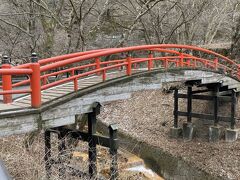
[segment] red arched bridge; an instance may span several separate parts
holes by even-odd
[[[116,157],[117,149],[116,126],[113,125],[109,127],[109,137],[100,136],[96,134],[96,116],[99,112],[99,103],[92,102],[104,102],[130,98],[129,92],[146,89],[160,89],[164,79],[167,82],[176,81],[185,81],[188,86],[187,94],[179,94],[176,88],[174,95],[174,126],[171,130],[171,135],[177,137],[182,129],[184,139],[191,140],[193,131],[192,118],[201,118],[214,120],[214,127],[209,128],[210,140],[215,141],[220,138],[220,130],[217,125],[220,120],[231,122],[231,131],[227,131],[226,138],[230,141],[236,140],[237,132],[235,132],[236,92],[240,91],[240,66],[234,61],[213,51],[193,46],[172,44],[161,44],[159,45],[148,45],[119,48],[102,49],[76,53],[38,60],[36,53],[31,56],[31,63],[11,67],[6,56],[3,60],[0,74],[2,78],[1,92],[0,93],[3,97],[3,102],[0,107],[0,136],[36,131],[41,129],[45,129],[45,156],[47,175],[50,176],[51,163],[50,136],[51,128],[58,133],[60,139],[64,137],[69,133],[73,138],[81,138],[89,143],[90,149],[95,151],[89,151],[90,166],[89,173],[92,177],[96,172],[96,145],[99,144],[110,148],[111,156],[113,154],[111,172],[116,175],[117,170]],[[214,114],[200,114],[192,112],[192,99],[210,100],[214,101]],[[78,115],[84,113],[88,114],[88,133],[75,130],[67,129],[64,125],[72,124],[76,122]],[[231,117],[226,117],[220,116],[218,112],[219,100],[232,101],[231,110]],[[181,112],[178,108],[178,98],[187,98],[187,112]],[[178,116],[187,116],[187,121],[181,130],[178,124]],[[192,90],[193,85],[203,86],[207,89]],[[15,81],[17,76],[21,76],[28,77],[23,80]],[[59,148],[62,151],[65,147],[65,143],[60,143]],[[213,95],[199,94],[211,91]],[[25,95],[14,99],[13,97],[20,94]]]
[[[221,72],[229,76],[239,79],[240,77],[240,68],[238,64],[226,57],[212,51],[194,46],[170,44],[161,44],[159,45],[148,45],[119,48],[114,48],[94,50],[64,55],[45,59],[37,60],[37,57],[32,57],[32,62],[30,63],[11,67],[11,65],[3,61],[2,68],[0,71],[0,75],[2,76],[2,83],[0,95],[3,95],[3,102],[8,104],[13,102],[12,97],[13,94],[24,94],[29,93],[31,96],[31,107],[38,108],[46,101],[43,101],[44,95],[43,91],[72,81],[73,85],[72,91],[78,91],[79,87],[79,79],[93,75],[101,76],[103,82],[106,81],[109,72],[118,71],[123,75],[129,76],[140,71],[150,71],[161,68],[166,70],[186,68],[191,69],[201,69]],[[30,78],[12,84],[12,76],[24,75]],[[62,78],[56,79],[53,81],[48,80],[52,77],[66,74],[67,72],[71,76],[62,76]],[[18,87],[30,84],[30,88],[26,89],[15,89]]]
[[[2,78],[2,82],[0,94],[4,97],[0,109],[0,136],[27,132],[74,123],[76,114],[86,113],[91,111],[90,104],[94,102],[104,102],[130,98],[129,92],[138,90],[149,89],[159,89],[162,84],[163,79],[171,81],[202,80],[201,83],[210,84],[209,79],[216,82],[223,81],[219,89],[222,94],[231,94],[230,90],[240,91],[240,87],[238,81],[240,78],[240,68],[237,63],[224,56],[212,51],[194,46],[171,44],[161,44],[159,45],[147,45],[119,48],[114,48],[94,50],[58,56],[39,60],[35,53],[31,58],[31,63],[24,64],[11,67],[6,56],[3,60],[0,74]],[[179,112],[178,115],[185,116],[199,117],[201,115],[188,112]],[[205,115],[206,118],[218,120],[218,115]],[[154,77],[148,77],[155,73],[165,73],[165,76],[157,75]],[[16,81],[18,76],[27,78]],[[204,70],[205,74],[198,72],[196,70]],[[175,125],[177,128],[177,119],[175,115]],[[204,97],[210,101],[213,97]],[[200,96],[195,95],[191,98],[199,98]],[[186,98],[183,94],[179,98]],[[192,72],[185,72],[190,69]],[[174,70],[175,74],[171,74]]]

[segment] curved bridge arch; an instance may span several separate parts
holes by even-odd
[[[75,114],[81,114],[88,113],[92,111],[91,107],[94,102],[107,103],[113,101],[128,99],[131,97],[131,94],[137,91],[148,90],[153,90],[162,89],[163,83],[172,82],[184,82],[188,80],[193,80],[203,78],[211,79],[215,77],[220,78],[224,75],[213,72],[197,70],[177,69],[171,69],[167,72],[163,69],[154,69],[156,70],[149,71],[137,72],[130,76],[125,76],[115,77],[104,82],[97,83],[81,89],[76,92],[72,91],[72,93],[67,92],[66,94],[44,104],[39,108],[29,108],[9,109],[0,112],[0,137],[15,134],[20,134],[43,129],[62,126],[75,123]],[[93,76],[85,79],[90,80],[98,76]]]
[[[166,71],[170,69],[181,69],[185,68],[192,69],[201,69],[223,73],[238,80],[240,79],[240,69],[238,64],[232,60],[215,52],[194,46],[171,44],[161,44],[157,45],[147,45],[117,48],[102,49],[76,53],[38,60],[36,56],[32,57],[32,62],[27,64],[12,67],[8,64],[3,64],[0,73],[2,77],[2,90],[0,94],[4,96],[3,99],[4,103],[12,103],[12,94],[31,93],[31,106],[34,108],[39,108],[42,104],[42,95],[41,91],[49,89],[71,81],[74,83],[74,91],[78,91],[79,87],[78,82],[79,79],[93,75],[101,75],[103,83],[107,78],[108,72],[118,71],[125,72],[128,77],[137,72],[146,70],[151,71],[155,69],[163,69]],[[13,75],[25,75],[30,77],[28,79],[12,84],[11,79]],[[61,79],[57,79],[54,81],[49,81],[52,77],[65,74],[69,74]],[[24,85],[30,85],[30,89],[15,89],[18,87]]]

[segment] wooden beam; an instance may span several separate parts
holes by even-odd
[[[219,96],[231,95],[232,94],[232,90],[227,90],[229,91],[225,91],[219,92]]]
[[[231,96],[232,100],[231,107],[231,129],[234,129],[235,127],[236,121],[236,117],[235,119],[236,114],[237,100],[236,92],[233,90],[232,91],[232,95]]]
[[[192,117],[191,119],[192,107],[192,86],[190,86],[188,87],[187,96],[187,110],[188,114],[187,118],[187,122],[191,122]]]
[[[191,112],[191,116],[195,118],[198,118],[210,120],[214,120],[214,115],[210,114],[193,113],[192,113]],[[230,122],[231,118],[232,117],[218,116],[219,121]],[[186,112],[179,111],[177,112],[178,116],[183,116],[187,117],[188,115],[188,113]]]
[[[178,126],[178,112],[177,114],[178,110],[178,89],[175,89],[174,94],[174,127],[177,128]]]
[[[214,97],[216,96],[212,95],[192,95],[192,99],[207,100],[214,100]],[[225,96],[218,96],[218,98],[222,101],[226,102],[231,101],[231,97]],[[178,98],[187,98],[187,94],[178,94]]]
[[[213,91],[212,89],[206,89],[202,90],[198,90],[192,91],[192,94],[202,93],[206,92]]]

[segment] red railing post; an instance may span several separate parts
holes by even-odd
[[[187,67],[191,67],[191,62],[190,58],[187,58],[186,62],[187,66]]]
[[[177,69],[179,66],[179,60],[175,59],[175,65]]]
[[[8,90],[12,90],[12,76],[10,75],[2,75],[2,85],[3,91]],[[2,69],[9,69],[11,68],[10,61],[8,56],[3,56],[2,63]],[[4,104],[11,103],[12,101],[12,94],[4,94],[3,97],[3,102]]]
[[[78,79],[76,78],[73,79],[74,87],[74,91],[77,91],[78,89]],[[73,70],[75,69],[71,70],[71,76],[74,76],[75,74],[75,70]]]
[[[164,69],[168,69],[168,59],[165,58],[163,62]]]
[[[214,61],[214,69],[217,70],[218,68],[218,58],[215,58]]]
[[[101,68],[100,63],[100,58],[98,56],[96,59],[95,57],[96,69],[97,70],[99,70]],[[100,70],[98,73],[97,71],[97,75],[100,75]]]
[[[74,80],[74,91],[77,91],[78,89],[78,79],[76,77]]]
[[[130,54],[128,52],[126,60],[127,62],[127,71],[126,72],[129,77],[132,73],[132,59]]]
[[[122,70],[122,66],[119,66],[118,69],[120,72]],[[120,64],[122,62],[119,62],[116,64]]]
[[[106,70],[104,68],[102,75],[102,80],[105,81],[106,79]]]
[[[196,68],[197,66],[196,59],[193,59],[193,68]]]
[[[31,95],[31,104],[33,108],[39,108],[41,105],[41,89],[40,72],[40,64],[38,63],[38,59],[36,53],[32,53],[31,62],[32,62],[30,66],[30,67],[32,70],[33,71],[30,79]]]
[[[71,76],[74,76],[75,75],[75,71],[73,69],[71,72]]]
[[[183,65],[184,59],[184,57],[182,53],[180,55],[179,63],[180,67],[183,67],[184,63]]]
[[[42,81],[43,85],[46,85],[47,83],[47,77],[44,77]]]
[[[148,68],[149,72],[153,67],[153,65],[152,61],[153,55],[151,51],[150,50],[148,57],[149,58],[148,63]]]

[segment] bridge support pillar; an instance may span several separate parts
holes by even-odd
[[[109,148],[109,152],[111,156],[110,175],[110,179],[113,180],[117,179],[118,175],[117,152],[118,146],[117,131],[117,127],[115,124],[109,126],[109,137],[98,135],[96,133],[96,117],[100,112],[100,104],[95,102],[92,106],[92,112],[88,113],[88,133],[80,130],[75,130],[71,128],[63,127],[59,127],[51,129],[45,131],[45,155],[44,159],[45,161],[46,177],[49,179],[51,175],[52,164],[59,164],[59,177],[64,178],[65,176],[66,169],[69,168],[71,172],[70,172],[73,176],[77,176],[80,178],[89,179],[87,178],[93,179],[97,179],[97,151],[96,146],[99,145]],[[63,165],[66,160],[67,156],[65,156],[66,148],[67,148],[65,142],[67,136],[73,139],[80,140],[88,142],[88,150],[89,164],[88,173],[79,170],[72,167],[73,166]],[[58,137],[58,156],[57,160],[51,159],[51,133],[57,133]]]
[[[89,159],[89,172],[90,178],[94,178],[95,180],[97,173],[97,165],[96,167],[97,162],[96,155],[97,157],[96,143],[95,138],[94,140],[93,135],[97,134],[96,133],[96,117],[98,113],[97,111],[100,111],[95,107],[94,107],[92,112],[88,114],[88,132],[89,138],[88,143],[89,147],[88,151]]]
[[[217,126],[219,121],[218,115],[219,107],[219,87],[220,89],[219,84],[217,84],[214,88],[215,92],[213,93],[215,93],[214,98],[213,102],[214,100],[214,115],[213,113],[214,117],[214,126]]]
[[[234,90],[232,90],[231,99],[231,123],[230,128],[233,129],[235,128],[236,122],[236,116],[237,102],[237,98],[236,91]]]
[[[238,137],[239,129],[235,129],[236,121],[236,114],[237,102],[237,98],[236,91],[234,90],[232,90],[231,99],[232,99],[231,102],[231,117],[230,128],[226,129],[225,134],[225,141],[228,142],[232,142],[236,141]]]
[[[190,123],[192,122],[192,86],[190,86],[188,87],[187,96],[187,122]]]
[[[182,128],[178,127],[177,128],[173,127],[171,127],[170,130],[170,137],[173,138],[177,138],[181,137],[182,133]]]
[[[174,94],[174,128],[178,128],[178,89],[175,89]]]
[[[186,122],[184,123],[183,124],[183,137],[184,141],[191,141],[194,135],[194,129],[195,131],[194,126],[191,122]]]
[[[60,164],[58,168],[59,174],[60,177],[63,178],[65,177],[65,167],[63,165],[65,159],[64,154],[65,156],[66,144],[66,134],[64,128],[60,127],[58,129],[58,163]]]
[[[174,125],[175,126],[171,127],[170,132],[170,137],[173,138],[179,138],[181,136],[182,132],[182,128],[179,127],[178,122],[178,89],[175,89],[174,92]]]
[[[47,130],[44,133],[45,149],[45,153],[44,158],[45,162],[46,178],[49,179],[51,174],[51,168],[52,164],[51,159],[51,131]]]
[[[239,129],[226,129],[225,136],[225,141],[228,142],[232,142],[236,141],[238,137]]]
[[[210,126],[209,129],[209,142],[216,142],[220,140],[221,135],[221,131],[222,127],[220,126]]]

